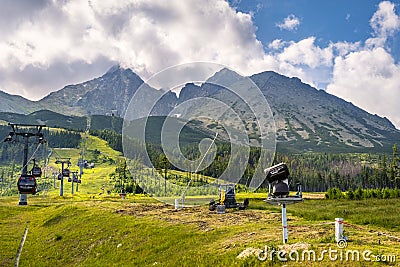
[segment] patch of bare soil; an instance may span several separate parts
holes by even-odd
[[[224,214],[218,214],[214,211],[209,211],[207,207],[204,206],[200,207],[188,207],[183,209],[175,210],[172,206],[164,204],[129,204],[120,209],[114,211],[119,214],[141,217],[147,216],[156,218],[170,223],[189,224],[195,225],[200,229],[204,231],[210,231],[223,226],[242,225],[251,222],[261,222],[267,224],[275,223],[280,220],[280,214],[256,210],[246,210],[242,211],[236,210],[229,210]]]

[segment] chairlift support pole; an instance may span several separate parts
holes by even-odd
[[[78,192],[79,186],[79,180],[76,184],[76,192]],[[79,178],[80,180],[82,175],[80,173],[80,178]]]
[[[27,175],[28,154],[29,144],[29,137],[28,135],[24,135],[25,142],[24,145],[24,151],[23,164],[22,175]],[[27,194],[20,194],[19,199],[19,205],[28,205],[27,200]]]
[[[71,190],[72,196],[74,193],[74,180],[77,179],[78,179],[78,171],[76,171],[72,173],[72,182],[71,180],[72,184]],[[77,188],[76,192],[78,192],[78,181],[76,182]]]
[[[61,174],[60,187],[60,191],[59,196],[63,196],[64,187],[63,184],[64,179],[63,175],[64,169],[64,164],[68,164],[69,166],[70,162],[70,158],[65,158],[61,159],[57,159],[55,163],[57,164],[61,164],[61,169],[62,167]]]
[[[18,136],[24,137],[23,164],[22,175],[27,175],[28,171],[28,161],[29,139],[31,137],[38,137],[38,144],[43,144],[45,141],[41,132],[42,128],[47,126],[46,125],[22,124],[9,123],[9,126],[11,126],[12,130],[9,135],[3,142],[11,142],[13,141],[18,142]],[[19,199],[19,204],[20,206],[24,205],[28,205],[27,198],[27,194],[20,194]],[[36,128],[36,132],[22,131],[20,130],[19,127]]]
[[[74,175],[73,175],[71,183],[72,187],[71,185],[71,193],[73,196],[74,192]]]
[[[59,196],[63,196],[63,184],[64,178],[62,173],[64,169],[64,162],[61,163],[62,168],[61,177],[62,177],[60,183],[60,191]]]

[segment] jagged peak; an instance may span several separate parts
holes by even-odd
[[[105,75],[113,73],[120,70],[121,68],[121,66],[119,65],[115,65],[111,67],[105,74]]]
[[[135,79],[139,80],[143,82],[143,81],[140,76],[135,73],[132,69],[123,67],[120,65],[114,65],[102,76],[100,78],[112,76],[121,75],[125,75],[133,77],[135,77]]]

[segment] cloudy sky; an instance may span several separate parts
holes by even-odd
[[[346,0],[325,1],[315,0],[209,0],[171,0],[167,1],[131,0],[122,1],[102,0],[3,0],[0,12],[0,90],[36,100],[68,84],[77,83],[100,76],[116,63],[131,68],[144,79],[171,65],[196,61],[216,62],[248,75],[267,70],[272,70],[291,77],[295,76],[317,88],[338,96],[372,113],[387,117],[400,128],[400,73],[400,1]]]

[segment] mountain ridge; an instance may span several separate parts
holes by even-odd
[[[293,152],[317,151],[334,149],[339,151],[378,150],[388,151],[391,146],[400,139],[400,131],[386,118],[371,114],[349,102],[304,83],[298,78],[294,77],[290,78],[272,71],[264,71],[247,77],[257,85],[268,102],[273,113],[276,126],[278,146],[288,148]],[[14,96],[0,92],[5,97],[0,99],[2,106],[0,111],[27,114],[39,110],[46,109],[69,116],[105,115],[110,114],[123,117],[126,109],[132,97],[140,86],[144,83],[142,79],[130,69],[125,69],[115,65],[103,75],[94,79],[79,84],[69,85],[50,94],[38,101],[31,101],[18,96]],[[139,102],[145,103],[147,93],[162,96],[161,101],[154,107],[154,115],[165,116],[177,105],[187,100],[201,96],[206,97],[220,98],[226,96],[227,91],[212,83],[227,80],[234,83],[241,79],[237,74],[227,69],[222,69],[209,78],[206,83],[200,85],[189,83],[182,88],[178,97],[175,93],[154,89],[148,85]],[[247,117],[248,123],[252,123],[253,117]]]

